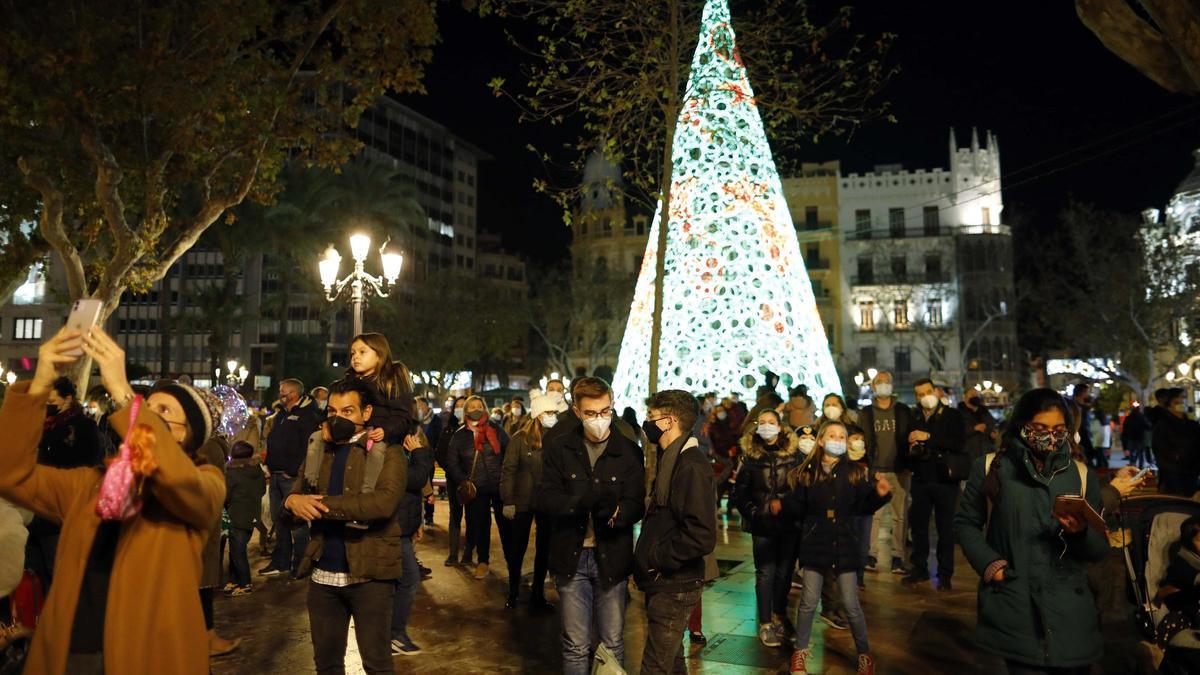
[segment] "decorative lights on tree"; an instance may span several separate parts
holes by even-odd
[[[746,71],[736,49],[727,0],[708,0],[671,151],[673,170],[665,255],[657,389],[677,388],[692,391],[738,391],[751,400],[757,387],[767,383],[767,372],[777,373],[784,387],[805,383],[816,397],[841,388],[777,173]],[[621,349],[613,387],[620,405],[639,405],[647,395],[654,302],[658,229],[662,224],[661,201],[649,236]]]

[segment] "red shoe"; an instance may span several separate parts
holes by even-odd
[[[873,659],[870,655],[864,654],[860,654],[858,658],[858,675],[875,675],[875,664]]]
[[[793,650],[790,664],[789,673],[798,673],[803,675],[807,675],[806,661],[811,653],[809,649]]]

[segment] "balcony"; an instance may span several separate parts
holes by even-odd
[[[951,281],[949,275],[943,272],[912,272],[905,274],[881,273],[852,275],[849,282],[853,286],[904,285],[914,285],[947,283]]]
[[[798,232],[802,233],[807,232],[811,232],[815,233],[832,231],[833,227],[833,223],[829,220],[819,220],[815,221],[796,221],[795,225]]]
[[[867,229],[857,229],[847,232],[847,240],[867,240],[910,239],[949,236],[954,233],[953,229],[947,226],[931,227],[922,227],[917,226],[900,229],[888,227],[878,227]]]
[[[806,269],[811,270],[829,270],[831,264],[829,259],[825,258],[815,259],[806,259],[804,261]]]

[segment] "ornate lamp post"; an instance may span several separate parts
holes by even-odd
[[[236,389],[240,389],[243,384],[249,375],[249,371],[245,366],[241,366],[236,359],[230,359],[226,364],[225,377],[227,384]],[[218,380],[221,378],[221,368],[216,368],[215,373]]]
[[[343,279],[338,279],[341,256],[332,245],[326,251],[319,263],[320,276],[328,301],[334,302],[348,286],[350,293],[350,298],[353,308],[353,335],[362,334],[362,311],[365,293],[369,291],[385,299],[399,277],[404,257],[398,252],[384,250],[388,247],[386,243],[379,249],[383,275],[378,277],[366,272],[363,266],[370,250],[371,241],[369,235],[358,233],[350,237],[351,254],[354,260],[354,270]]]

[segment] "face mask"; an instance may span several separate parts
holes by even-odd
[[[606,438],[612,421],[612,417],[599,417],[594,419],[584,419],[583,423],[586,431],[591,438],[600,439]]]
[[[824,407],[824,416],[831,420],[840,420],[842,413],[841,407],[834,405],[829,405]]]
[[[56,416],[59,412],[59,407],[54,404],[47,404],[46,409],[46,413],[47,417]]]
[[[457,421],[462,422],[464,418],[464,409],[458,408],[453,411],[453,415]]]
[[[511,410],[511,415],[514,417],[518,417],[522,416],[523,412],[522,408],[518,407],[513,407]]]
[[[646,435],[649,442],[655,445],[658,445],[665,431],[658,427],[656,421],[645,420],[642,424],[642,428]]]
[[[719,411],[716,415],[717,419],[722,421],[726,419],[727,417],[727,412],[723,411]]]
[[[485,417],[485,412],[481,410],[477,409],[466,414],[467,419],[473,422],[477,422]]]
[[[490,417],[491,421],[496,422],[500,422],[502,419],[502,415],[497,413],[498,414],[492,414]]]
[[[877,397],[887,398],[892,396],[893,391],[893,387],[892,383],[886,382],[882,382],[875,385],[875,392]]]
[[[780,430],[779,426],[774,424],[759,424],[757,431],[758,436],[769,443],[774,441],[779,436]]]
[[[928,394],[920,398],[920,403],[922,407],[928,410],[933,410],[938,406],[939,400],[937,396],[933,394]]]
[[[328,423],[331,440],[336,444],[345,444],[351,441],[358,430],[358,426],[352,421],[343,417],[337,416],[330,419]]]
[[[825,452],[830,455],[835,457],[839,457],[845,454],[847,449],[845,441],[835,440],[830,440],[825,443],[824,448]]]
[[[803,438],[799,440],[798,446],[801,452],[806,455],[811,454],[815,446],[815,439],[811,438]]]
[[[968,403],[973,407],[980,407],[982,403],[981,399],[978,397],[974,397],[970,399],[969,398]]]
[[[327,409],[327,401],[318,401],[317,404],[319,410],[324,411]]]
[[[854,439],[849,442],[849,447],[848,454],[851,460],[858,461],[862,459],[865,455],[865,443],[864,439]]]
[[[1021,429],[1020,436],[1030,448],[1039,454],[1045,455],[1059,450],[1065,442],[1066,432],[1036,431],[1027,425]]]
[[[557,423],[558,419],[556,415],[550,414],[544,414],[538,418],[545,429],[549,429],[554,427]]]

